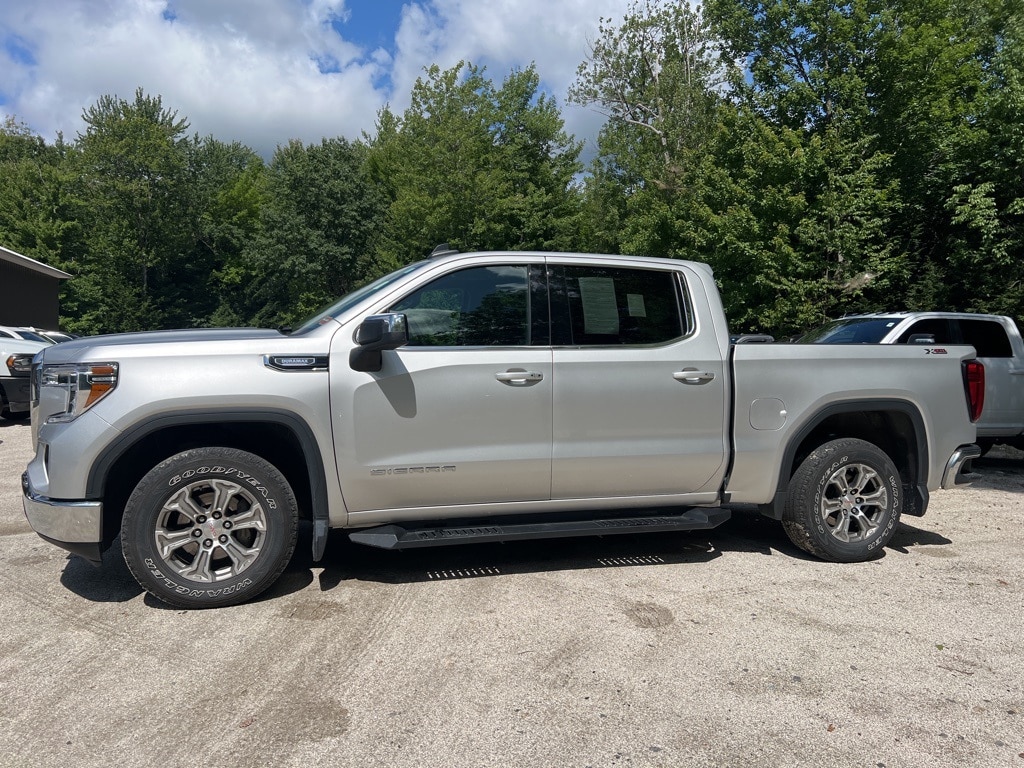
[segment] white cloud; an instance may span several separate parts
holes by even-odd
[[[395,96],[393,105],[397,110],[407,105],[410,89],[427,64],[436,63],[445,69],[463,60],[486,65],[490,76],[499,82],[514,67],[524,67],[534,62],[543,84],[558,100],[569,132],[591,143],[604,118],[592,110],[565,104],[566,92],[575,79],[577,67],[587,54],[601,18],[620,19],[626,10],[627,0],[493,0],[485,4],[473,0],[435,0],[431,4],[415,3],[407,5],[396,38],[396,54],[392,76]]]
[[[535,62],[543,83],[561,102],[602,16],[622,16],[627,0],[490,0],[423,0],[405,3],[391,52],[363,48],[340,37],[330,22],[348,18],[346,0],[133,0],[114,3],[98,0],[0,3],[0,30],[7,29],[0,55],[0,91],[8,101],[0,110],[16,116],[49,140],[60,130],[69,139],[84,128],[80,113],[106,93],[130,99],[138,86],[150,95],[162,95],[164,106],[189,119],[192,132],[245,143],[268,158],[274,147],[294,137],[310,143],[338,135],[353,138],[373,129],[376,112],[387,101],[398,111],[406,107],[412,83],[431,62],[447,68],[464,59],[488,66],[488,74],[498,82],[513,68]],[[581,136],[595,132],[600,119],[583,109],[565,108],[569,130]],[[16,52],[28,49],[31,61]]]

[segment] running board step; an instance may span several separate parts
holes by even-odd
[[[501,542],[517,540],[678,531],[711,529],[727,521],[731,514],[729,510],[718,508],[693,508],[681,513],[655,516],[610,518],[532,523],[510,523],[470,526],[449,526],[406,528],[399,525],[387,525],[356,531],[349,534],[350,540],[356,543],[386,549],[407,549],[467,543]]]

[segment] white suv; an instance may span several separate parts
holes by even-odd
[[[10,419],[27,418],[30,413],[30,373],[32,360],[36,352],[45,347],[50,346],[50,342],[41,342],[0,336],[0,417]]]

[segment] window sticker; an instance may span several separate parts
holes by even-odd
[[[627,304],[630,317],[647,317],[645,306],[644,297],[642,294],[633,294],[627,294]]]
[[[619,333],[619,320],[616,302],[614,280],[610,278],[600,277],[580,277],[578,280],[583,308],[584,320],[584,333],[591,334],[614,335]]]

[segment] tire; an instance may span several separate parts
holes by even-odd
[[[870,442],[848,438],[829,442],[815,449],[803,462],[791,478],[788,496],[783,515],[783,526],[790,539],[800,548],[824,560],[847,563],[864,561],[879,556],[897,528],[904,504],[903,490],[899,473],[888,455]]]
[[[296,545],[298,516],[295,497],[286,479],[274,466],[258,456],[233,448],[209,447],[184,451],[162,462],[143,477],[127,501],[120,538],[126,563],[139,584],[156,598],[171,605],[186,608],[207,608],[239,604],[255,597],[275,582],[287,565]]]

